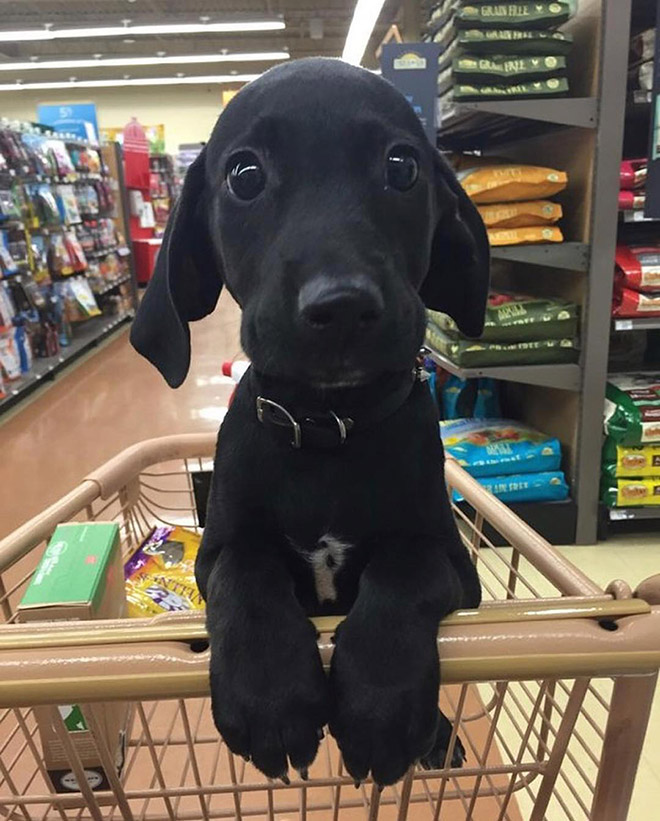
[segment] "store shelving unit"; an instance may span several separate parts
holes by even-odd
[[[83,355],[88,352],[131,320],[137,307],[137,289],[132,255],[127,245],[128,233],[126,191],[123,180],[123,166],[120,147],[116,142],[98,147],[103,163],[102,173],[98,174],[79,171],[69,177],[68,181],[104,179],[113,188],[114,202],[114,212],[105,215],[113,220],[123,239],[116,245],[95,251],[87,251],[85,255],[88,261],[101,261],[111,254],[116,254],[125,261],[124,272],[114,280],[105,282],[102,288],[93,291],[102,311],[101,315],[73,323],[72,341],[52,357],[34,357],[30,371],[18,379],[6,380],[4,386],[5,396],[0,399],[0,415],[9,409]],[[129,286],[130,298],[124,300],[120,313],[115,313],[116,307],[109,306],[108,301],[119,292]],[[48,235],[54,231],[62,230],[63,226],[53,227],[31,227],[28,233]],[[64,180],[39,175],[38,179],[28,178],[21,182],[48,182],[56,185]],[[66,136],[62,138],[68,147],[88,147],[88,143]],[[2,228],[13,227],[26,231],[22,220],[11,220],[2,221]],[[25,260],[25,268],[29,271],[29,261]]]
[[[581,351],[579,364],[459,369],[443,357],[434,356],[438,363],[461,376],[491,376],[506,382],[506,403],[519,418],[561,440],[565,456],[565,466],[572,488],[572,504],[552,506],[552,536],[555,541],[590,543],[596,540],[599,518],[599,482],[603,406],[605,392],[616,235],[618,180],[626,105],[626,82],[631,0],[580,0],[576,16],[563,28],[574,35],[574,48],[569,62],[571,97],[563,99],[461,103],[441,106],[438,115],[438,140],[440,147],[456,150],[475,150],[521,162],[560,168],[569,172],[569,187],[560,198],[565,216],[562,223],[567,241],[562,244],[493,248],[493,282],[525,293],[568,298],[581,304]],[[564,518],[564,527],[557,527],[557,518]],[[531,521],[522,505],[521,515]]]

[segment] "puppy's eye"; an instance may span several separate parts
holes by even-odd
[[[419,171],[418,162],[414,150],[410,147],[404,145],[400,145],[392,148],[388,154],[386,168],[386,179],[388,186],[400,191],[406,191],[412,188],[417,180]]]
[[[259,195],[265,187],[266,177],[259,160],[254,153],[246,151],[235,155],[228,161],[226,179],[228,187],[232,194],[241,200],[250,201]]]

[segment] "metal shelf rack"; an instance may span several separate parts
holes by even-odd
[[[525,384],[551,387],[571,391],[579,391],[581,381],[580,367],[576,364],[560,364],[501,366],[494,366],[478,368],[463,368],[458,366],[448,358],[436,351],[429,350],[429,356],[435,363],[451,373],[465,379],[471,378],[486,377]]]
[[[554,281],[538,271],[539,266],[557,271],[557,280],[564,293],[577,294],[582,305],[580,364],[461,369],[436,354],[439,364],[462,376],[490,376],[520,385],[513,386],[521,417],[562,439],[569,454],[567,465],[576,510],[568,540],[582,544],[596,541],[599,519],[598,479],[600,466],[603,408],[607,370],[615,248],[618,219],[617,200],[625,114],[628,43],[632,0],[580,0],[575,18],[566,26],[575,36],[570,81],[575,97],[549,100],[487,101],[441,104],[438,115],[438,145],[455,150],[475,150],[524,162],[529,162],[569,169],[569,187],[562,197],[569,242],[561,244],[493,248],[491,257],[497,261],[498,275],[503,263],[520,287],[547,296],[553,293]]]
[[[573,271],[589,271],[590,249],[588,244],[577,242],[564,242],[562,243],[495,247],[491,249],[491,258],[498,260],[523,263],[531,265],[539,265]]]
[[[660,316],[656,317],[621,318],[613,319],[614,330],[618,332],[638,330],[651,330],[660,329]]]

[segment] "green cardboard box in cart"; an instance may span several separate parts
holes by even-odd
[[[126,601],[118,525],[114,523],[64,523],[57,527],[34,573],[17,611],[20,623],[123,618],[126,610]],[[70,739],[80,758],[89,786],[95,790],[109,790],[110,784],[99,754],[96,741],[90,730],[80,704],[59,705],[58,710]],[[58,793],[79,792],[79,787],[56,728],[51,707],[35,707],[34,712],[37,721],[45,765],[54,788]],[[89,704],[84,709],[93,716],[118,772],[123,767],[125,736],[129,707],[126,703]]]

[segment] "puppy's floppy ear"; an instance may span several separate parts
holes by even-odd
[[[205,189],[205,149],[188,169],[181,194],[169,218],[153,275],[137,313],[130,335],[131,345],[157,368],[171,387],[178,387],[186,377],[190,362],[190,335],[188,322],[200,319],[212,312],[217,302],[222,286],[222,271],[209,234]]]
[[[487,234],[479,213],[460,185],[453,172],[439,152],[436,152],[434,163],[435,184],[440,216],[433,238],[429,271],[418,292],[426,307],[449,314],[454,319],[462,333],[469,337],[476,337],[482,334],[489,283],[490,252]]]

